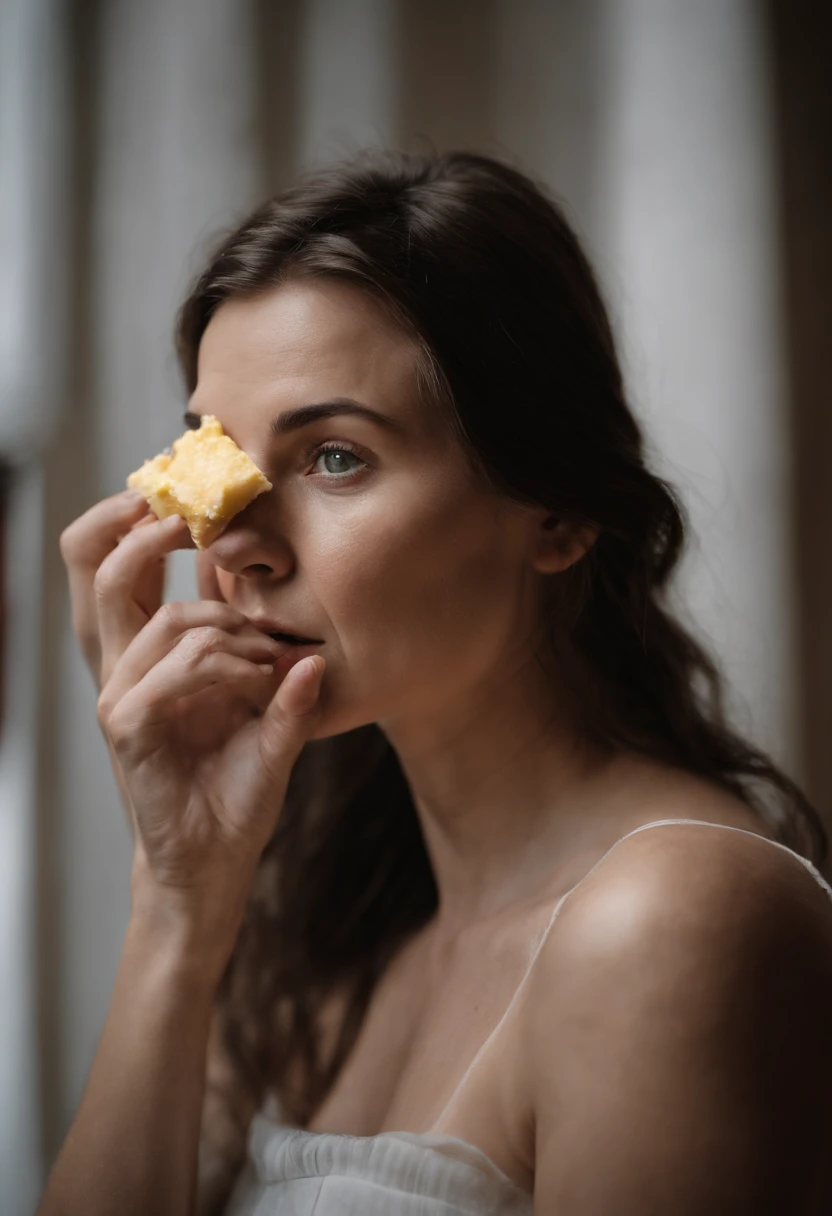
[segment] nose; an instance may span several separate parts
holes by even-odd
[[[266,526],[256,509],[259,499],[234,517],[218,538],[204,551],[206,560],[221,569],[242,578],[284,578],[291,571],[294,561],[289,545],[271,526]],[[267,493],[260,498],[268,498]]]

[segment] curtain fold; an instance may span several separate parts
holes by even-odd
[[[32,1211],[39,1195],[42,1168],[39,1113],[38,970],[38,707],[42,658],[40,629],[44,560],[44,460],[63,417],[67,300],[68,71],[66,9],[58,0],[6,0],[0,8],[0,230],[5,241],[0,274],[0,482],[2,486],[2,604],[0,633],[3,719],[0,734],[0,1126],[0,1209],[14,1216]]]

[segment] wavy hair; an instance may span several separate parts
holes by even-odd
[[[597,742],[660,760],[706,778],[743,800],[771,825],[777,839],[821,865],[829,848],[822,822],[797,785],[727,722],[721,677],[711,657],[669,610],[665,594],[682,549],[685,526],[681,504],[669,485],[646,467],[641,431],[628,406],[609,320],[593,271],[561,209],[539,183],[497,159],[466,152],[415,154],[373,151],[299,181],[267,202],[224,239],[179,311],[176,346],[189,393],[196,386],[199,343],[213,312],[226,300],[271,290],[290,279],[337,278],[368,292],[416,345],[418,386],[445,410],[454,435],[496,491],[519,503],[545,506],[555,518],[598,528],[598,541],[578,563],[553,579],[557,594],[548,628],[585,733]],[[407,782],[392,747],[375,724],[305,746],[294,768],[277,829],[262,855],[243,926],[217,995],[217,1031],[229,1068],[222,1081],[208,1080],[232,1127],[223,1150],[232,1166],[241,1162],[248,1123],[268,1092],[275,1095],[286,1118],[304,1127],[329,1091],[357,1037],[376,983],[397,950],[436,911],[437,889]],[[319,1015],[335,993],[344,1004],[331,1042]]]

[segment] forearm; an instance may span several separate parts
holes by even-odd
[[[128,928],[107,1017],[80,1106],[49,1176],[36,1216],[167,1216],[189,1216],[193,1205],[201,1114],[205,1087],[206,1049],[217,978],[216,967],[197,966],[189,942],[173,941],[156,927],[134,918]]]

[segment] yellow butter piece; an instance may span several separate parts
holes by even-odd
[[[164,452],[147,461],[127,478],[127,486],[143,495],[159,519],[178,513],[187,521],[191,535],[198,549],[205,549],[220,535],[232,518],[272,485],[253,462],[223,430],[219,421],[213,415],[203,415],[199,430],[188,430],[172,444],[172,452]]]

